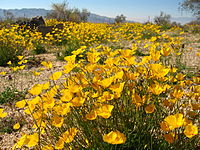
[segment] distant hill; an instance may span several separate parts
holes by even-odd
[[[31,18],[37,16],[41,16],[45,17],[50,11],[51,10],[41,9],[32,8],[34,9],[24,8],[22,8],[24,9],[9,9],[5,10],[11,12],[14,16],[15,18],[22,17]],[[110,18],[105,16],[101,16],[96,14],[91,13],[88,19],[89,22],[98,23],[112,23],[114,22],[114,18]],[[4,9],[0,9],[0,18],[5,18],[4,13]]]
[[[174,22],[180,22],[181,24],[185,24],[192,21],[196,20],[196,18],[192,17],[172,17],[171,20],[172,22],[176,21]]]
[[[24,8],[22,9],[9,9],[5,10],[11,12],[14,16],[15,18],[22,17],[31,18],[37,16],[41,16],[45,17],[50,10],[43,9],[31,8]],[[88,19],[89,22],[96,23],[114,23],[114,18],[110,18],[105,16],[101,16],[93,13],[91,13]],[[195,20],[195,18],[189,17],[172,17],[171,19],[172,23],[173,21],[180,22],[182,24],[188,23],[189,22],[193,20]],[[0,19],[3,19],[5,17],[4,14],[4,9],[0,9]],[[136,21],[143,22],[147,21],[147,20],[143,18]],[[127,21],[130,22],[135,22],[133,21]]]
[[[101,16],[96,14],[91,13],[89,17],[88,18],[88,22],[97,23],[114,23],[115,18],[114,20],[114,18],[110,18],[105,16]]]
[[[40,9],[32,8],[34,9],[30,8],[32,9],[26,8],[22,8],[24,9],[9,9],[5,10],[11,12],[14,16],[15,18],[19,17],[23,17],[30,18],[37,16],[44,16],[42,17],[46,16],[49,11],[50,10]],[[0,9],[0,17],[3,18],[4,18],[4,12],[3,14],[4,9]]]

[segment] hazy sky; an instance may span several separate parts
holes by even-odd
[[[189,17],[192,15],[191,14],[184,12],[179,11],[179,3],[183,1],[184,0],[67,0],[68,3],[70,8],[77,8],[81,9],[84,8],[88,9],[91,13],[93,13],[104,16],[112,17],[116,17],[117,15],[124,14],[127,18],[129,20],[138,20],[136,21],[144,20],[148,21],[148,18],[153,19],[154,17],[159,15],[161,11],[171,15],[173,17]],[[51,4],[54,3],[61,3],[64,1],[62,0],[0,0],[0,8],[3,9],[13,9],[18,8],[16,9],[25,8],[40,8],[51,9]]]

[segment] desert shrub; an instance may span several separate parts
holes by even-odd
[[[185,31],[191,33],[195,34],[199,34],[200,32],[200,24],[187,24],[189,25],[185,25],[184,28]]]
[[[116,15],[115,22],[116,23],[124,23],[126,21],[126,17],[122,14],[117,16]]]
[[[168,14],[164,14],[166,13],[162,12],[161,11],[160,16],[155,17],[154,20],[154,21],[156,24],[161,26],[163,30],[165,30],[169,29],[171,25],[171,21],[170,20],[171,16]]]
[[[7,62],[12,61],[14,63],[16,63],[18,59],[17,56],[22,55],[23,51],[23,48],[18,47],[18,49],[17,49],[8,43],[6,43],[0,42],[0,66],[6,66],[7,64]]]
[[[47,52],[47,51],[44,45],[36,45],[34,49],[33,50],[34,54],[43,54]]]
[[[28,38],[23,35],[26,34],[29,36],[29,35],[26,33],[30,31],[26,30],[28,31],[17,30],[18,28],[18,26],[11,26],[11,28],[2,28],[0,31],[0,37],[1,35],[0,44],[0,65],[3,66],[7,65],[7,62],[11,61],[13,64],[17,62],[17,56],[20,56],[24,54],[24,50],[27,49],[28,49],[29,45],[28,43],[30,43]]]

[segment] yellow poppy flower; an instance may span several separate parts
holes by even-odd
[[[186,126],[184,132],[184,133],[188,138],[192,138],[194,136],[198,134],[198,127],[194,125],[190,124]]]
[[[63,59],[66,61],[68,62],[66,63],[73,64],[74,64],[76,59],[76,55],[70,55],[72,56],[67,56]]]
[[[176,89],[175,88],[171,94],[171,96],[175,97],[173,98],[181,99],[183,97],[184,93],[184,91]]]
[[[152,60],[157,61],[160,59],[161,55],[160,56],[160,51],[153,51],[149,53],[151,54],[150,55]]]
[[[125,82],[121,83],[120,83],[113,85],[112,85],[108,88],[113,91],[112,92],[114,93],[114,98],[119,98],[121,95],[121,93],[123,90]]]
[[[126,142],[126,136],[122,133],[118,131],[111,131],[110,133],[103,135],[103,141],[108,143],[111,144],[122,144]]]
[[[71,102],[73,106],[78,107],[82,106],[85,101],[85,98],[81,97],[75,97],[69,102]]]
[[[105,88],[109,87],[112,83],[114,78],[113,77],[109,77],[109,78],[104,79],[97,84],[101,85],[104,89]]]
[[[90,113],[86,114],[86,119],[91,120],[95,120],[97,116],[97,112],[94,110],[93,109]]]
[[[153,75],[154,76],[158,78],[161,78],[167,75],[170,70],[170,69],[164,67],[163,65],[159,64],[151,64],[149,65]]]
[[[55,127],[59,127],[59,128],[63,125],[64,119],[63,117],[54,116],[52,119],[52,123]]]
[[[50,145],[46,145],[42,147],[42,150],[54,150],[52,146],[49,144]]]
[[[29,135],[25,134],[23,135],[22,135],[20,139],[18,141],[15,148],[22,148],[22,146],[28,144],[29,141],[28,136]]]
[[[162,129],[164,131],[170,131],[170,129],[167,123],[163,121],[160,123],[161,130]]]
[[[0,75],[6,75],[6,72],[0,72]]]
[[[24,108],[26,104],[26,101],[24,100],[20,100],[22,101],[19,101],[15,103],[15,107],[22,108]]]
[[[155,84],[151,85],[150,90],[153,94],[158,95],[159,95],[166,90],[162,87],[164,86],[162,86],[158,83]]]
[[[56,72],[52,74],[49,78],[51,80],[55,80],[53,81],[57,80],[62,76],[62,72]]]
[[[7,116],[7,113],[2,111],[4,111],[4,109],[0,108],[0,118],[3,118]]]
[[[170,134],[165,134],[164,136],[165,140],[169,143],[173,143],[175,140],[175,134],[173,133],[168,133]]]
[[[65,143],[69,143],[73,141],[76,134],[77,134],[78,130],[75,128],[70,128],[70,129],[63,133],[62,136]]]
[[[35,84],[28,92],[33,95],[38,95],[42,92],[43,88],[42,90],[42,85],[40,84]]]
[[[55,149],[63,149],[64,147],[64,139],[61,137],[55,145]]]
[[[155,105],[153,104],[151,104],[145,107],[145,112],[148,113],[153,113],[155,110]]]
[[[33,135],[29,135],[27,136],[28,140],[28,141],[27,145],[29,148],[37,145],[39,141],[39,138],[38,133],[34,133]]]
[[[11,65],[13,63],[10,61],[6,63],[9,65]]]
[[[23,56],[17,56],[18,59],[21,60],[23,59]]]
[[[169,116],[164,119],[169,127],[170,130],[173,130],[174,129],[182,126],[184,122],[183,114],[179,113],[178,114],[172,115]]]
[[[42,61],[41,64],[47,68],[50,69],[52,68],[52,64],[49,60],[48,62]]]
[[[171,49],[169,48],[163,48],[161,49],[161,53],[163,56],[167,56],[170,55],[171,51]]]
[[[13,129],[17,129],[16,130],[20,128],[20,124],[18,123],[16,123],[13,127]]]
[[[111,112],[114,107],[113,105],[103,104],[105,105],[103,105],[97,109],[96,108],[97,115],[107,119],[108,118],[111,116]]]
[[[39,76],[41,73],[34,71],[33,74],[35,76]]]

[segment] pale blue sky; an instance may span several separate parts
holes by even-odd
[[[192,15],[191,14],[184,12],[179,11],[179,3],[183,1],[184,0],[67,0],[69,4],[69,7],[73,8],[77,8],[81,9],[84,8],[88,9],[91,13],[94,13],[99,15],[111,17],[115,17],[118,15],[123,14],[130,20],[142,21],[146,20],[147,21],[149,17],[152,19],[160,14],[161,11],[171,15],[173,17],[189,17]],[[54,3],[61,3],[64,1],[62,0],[0,0],[0,8],[3,9],[13,9],[18,8],[16,9],[25,8],[40,8],[51,9],[51,4]]]

